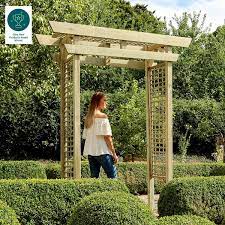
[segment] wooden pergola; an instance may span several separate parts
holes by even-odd
[[[81,178],[81,149],[80,126],[80,64],[88,64],[102,66],[122,67],[136,69],[145,70],[146,84],[146,112],[147,150],[147,175],[149,203],[152,208],[154,204],[154,179],[163,179],[167,182],[171,180],[173,175],[172,162],[173,153],[172,146],[173,141],[172,134],[172,63],[177,61],[179,55],[172,53],[172,46],[183,47],[188,47],[192,39],[181,37],[132,31],[92,26],[63,22],[49,21],[50,25],[53,31],[53,35],[48,35],[36,34],[36,38],[41,45],[59,46],[60,52],[53,57],[59,63],[61,72],[60,81],[61,92],[60,121],[61,160],[62,176],[65,178]]]

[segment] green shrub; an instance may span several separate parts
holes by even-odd
[[[204,217],[209,219],[214,222],[219,224],[222,222],[225,209],[225,176],[223,177],[204,177],[182,178],[176,179],[167,184],[161,192],[158,204],[159,215],[162,216],[178,215],[191,214]]]
[[[131,193],[147,193],[147,170],[146,163],[121,163],[119,164],[118,165],[118,172],[119,178],[125,182]]]
[[[147,170],[146,163],[120,163],[118,164],[117,164],[119,179],[125,182],[131,193],[146,193],[147,191],[147,181],[146,183]],[[50,163],[45,165],[46,172],[48,180],[49,179],[60,179],[61,177],[60,173],[61,165],[57,163]],[[90,176],[89,166],[88,162],[82,162],[82,177],[85,178],[89,178]],[[102,170],[100,175],[105,176]]]
[[[173,216],[169,216],[161,217],[158,221],[157,225],[191,225],[214,225],[216,224],[212,222],[208,220],[208,219],[193,215],[182,215],[184,216],[179,215],[175,215]]]
[[[95,192],[99,192],[117,190],[127,192],[129,192],[125,184],[117,180],[107,179],[93,179],[71,180],[40,180],[36,179],[26,180],[0,180],[0,199],[4,200],[9,206],[13,208],[18,216],[20,216],[20,220],[21,224],[38,225],[44,225],[48,224],[55,225],[61,225],[66,224],[67,218],[70,216],[75,205],[79,200],[85,196]]]
[[[37,178],[47,178],[46,175],[45,169],[42,164],[39,163],[34,161],[0,161],[0,179],[18,179]]]
[[[120,102],[117,106],[117,110],[114,110],[113,115],[111,120],[113,132],[115,137],[115,145],[116,149],[120,149],[123,150],[125,155],[139,156],[146,157],[147,150],[146,145],[146,108],[142,101],[146,99],[146,92],[144,88],[139,88],[138,81],[133,79],[133,83],[129,84],[129,95],[125,97],[127,100],[127,102],[122,104]],[[113,99],[110,101],[114,101],[115,96],[112,96]]]
[[[189,176],[203,176],[205,177],[210,176],[220,176],[225,175],[225,164],[221,163],[184,163],[174,164],[174,176],[175,178]]]
[[[146,180],[147,174],[147,166],[145,162],[126,163],[125,162],[117,164],[119,178],[125,182],[131,193],[147,193],[147,184]],[[225,164],[219,163],[181,163],[174,164],[174,178],[189,176],[216,176],[225,175]],[[47,178],[52,179],[60,178],[60,164],[50,163],[45,166],[46,170]],[[90,177],[89,166],[87,162],[82,162],[82,177],[86,178]],[[158,194],[166,183],[156,180],[155,183],[155,190]]]
[[[18,225],[20,224],[17,218],[17,216],[14,210],[8,206],[7,205],[7,204],[1,201],[0,202],[0,225]]]
[[[215,139],[221,132],[224,133],[225,129],[225,112],[224,103],[218,101],[214,99],[205,98],[187,100],[183,99],[174,99],[173,104],[173,108],[174,112],[173,114],[174,118],[173,129],[173,139],[174,143],[178,143],[179,141],[186,132],[189,126],[188,135],[191,136],[189,149],[188,150],[189,152],[207,155],[211,155],[215,148]]]
[[[60,179],[61,177],[61,164],[59,163],[45,163],[43,164],[46,172],[47,179]]]
[[[77,205],[67,225],[149,225],[154,224],[155,219],[152,212],[147,205],[142,202],[137,197],[130,194],[119,192],[112,192],[95,193],[82,199]]]

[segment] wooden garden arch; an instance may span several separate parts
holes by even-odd
[[[55,60],[59,63],[61,72],[60,81],[61,92],[60,121],[61,158],[62,174],[63,178],[81,178],[81,159],[80,126],[80,64],[88,64],[102,66],[122,67],[145,70],[146,84],[146,105],[147,157],[147,168],[148,196],[149,204],[152,208],[154,204],[154,179],[163,179],[167,182],[171,180],[173,175],[172,162],[172,145],[173,141],[172,136],[172,62],[177,61],[179,55],[172,53],[171,47],[175,46],[180,47],[188,47],[191,41],[189,38],[124,30],[54,21],[49,21],[50,25],[53,31],[53,35],[49,35],[35,34],[39,44],[44,45],[59,46],[60,52],[54,56]]]

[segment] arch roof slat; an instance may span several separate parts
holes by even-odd
[[[93,26],[63,22],[53,21],[49,21],[51,27],[54,33],[59,34],[65,34],[90,37],[97,38],[99,38],[126,41],[134,42],[138,43],[153,44],[165,45],[169,46],[188,47],[191,41],[191,38],[173,36],[160,34],[141,32],[126,30],[102,27]]]

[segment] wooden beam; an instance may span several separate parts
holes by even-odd
[[[117,67],[128,68],[133,69],[144,70],[145,66],[145,65],[144,61],[133,60],[129,60],[117,59],[111,58],[111,60],[109,66],[113,67]],[[104,58],[100,58],[89,56],[80,56],[80,64],[83,65],[90,65],[103,66],[107,66]],[[67,60],[69,60],[74,56],[70,55]],[[154,63],[153,65],[155,65]]]
[[[60,41],[60,38],[54,38],[50,35],[35,34],[35,36],[38,41],[40,45],[59,45]]]
[[[51,45],[56,46],[54,45],[59,45],[60,41],[61,39],[62,41],[62,36],[56,37],[53,36],[58,36],[53,34],[52,36],[50,35],[35,34],[35,36],[40,45]],[[104,47],[108,44],[104,42],[85,41],[87,40],[78,39],[77,41],[76,39],[76,44],[81,45],[97,47]],[[144,50],[144,48],[143,46],[139,46],[127,45],[126,48],[132,50]],[[120,48],[120,44],[118,43],[114,43],[110,45],[114,48]]]
[[[65,22],[49,21],[51,27],[53,31],[53,32],[57,33],[70,34],[75,35],[92,37],[99,38],[106,38],[116,40],[120,40],[134,42],[154,44],[158,44],[172,46],[186,47],[190,46],[191,38],[173,36],[158,34],[141,32],[126,30],[116,29],[110,28],[100,27],[85,25],[70,23]]]
[[[130,60],[115,59],[111,59],[110,66],[115,67],[120,67],[134,69],[139,69],[144,70],[145,66],[144,61]]]
[[[117,59],[111,58],[110,61],[109,66],[113,67],[117,67],[128,68],[133,69],[144,70],[144,61],[130,60]],[[80,62],[83,66],[85,64],[92,65],[103,66],[107,66],[104,58],[98,58],[90,56],[80,56]]]
[[[96,47],[77,45],[65,44],[68,54],[92,55],[101,56],[106,56],[120,58],[140,59],[149,59],[161,61],[168,61],[173,62],[177,61],[179,55],[178,54],[168,53],[155,52],[141,51],[122,49],[116,49],[100,47]]]
[[[76,44],[88,46],[97,47],[107,47],[107,43],[108,45],[109,43],[102,41],[103,42],[99,41],[100,42],[94,41],[78,40],[76,43]],[[126,49],[133,50],[144,50],[144,46],[140,44],[141,45],[126,45]],[[121,47],[121,43],[110,43],[110,48],[116,48],[120,49]],[[149,48],[151,46],[150,44]]]
[[[66,42],[62,40],[62,37],[54,38],[54,33],[52,36],[50,35],[35,34],[35,36],[37,39],[40,45],[51,45],[55,46],[59,45],[60,41],[61,39],[63,44],[63,42]],[[115,48],[125,48],[123,47],[124,45],[126,49],[133,50],[144,50],[145,48],[145,46],[141,45],[125,45],[125,42],[121,41],[121,43],[116,43],[110,44],[110,47]],[[110,43],[100,42],[98,42],[88,41],[77,38],[76,43],[76,44],[81,45],[96,47],[103,47],[108,46],[106,45]],[[162,45],[149,45],[148,48],[149,51],[153,51],[159,48],[164,47],[166,46]],[[67,39],[68,41],[68,38]]]

